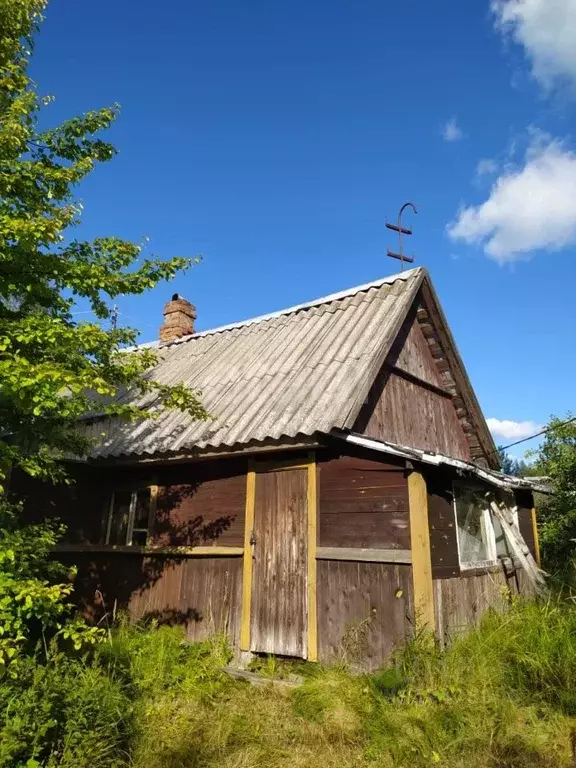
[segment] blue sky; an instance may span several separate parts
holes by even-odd
[[[108,136],[120,151],[116,160],[99,168],[78,191],[86,209],[78,236],[115,235],[135,240],[150,237],[149,252],[165,256],[203,254],[202,266],[144,296],[119,300],[122,321],[142,329],[142,341],[156,337],[163,303],[175,291],[197,304],[199,329],[236,321],[320,296],[393,273],[398,265],[384,255],[396,242],[384,225],[408,198],[418,205],[419,215],[411,219],[415,232],[408,247],[431,274],[487,418],[520,423],[499,426],[498,443],[505,443],[575,406],[574,304],[576,277],[576,123],[576,0],[483,0],[395,3],[370,0],[213,2],[87,1],[51,0],[31,68],[40,90],[57,98],[44,115],[49,123],[119,101],[123,112]]]

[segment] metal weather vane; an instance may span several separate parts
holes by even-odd
[[[413,263],[414,261],[414,257],[405,255],[403,251],[403,235],[411,235],[413,230],[402,226],[402,214],[407,207],[411,207],[414,213],[418,213],[416,207],[412,202],[408,201],[401,208],[398,215],[398,224],[393,224],[386,222],[386,227],[391,230],[398,232],[399,242],[399,248],[398,252],[394,252],[387,248],[387,254],[389,257],[399,259],[401,263],[401,272],[403,269],[404,262]]]

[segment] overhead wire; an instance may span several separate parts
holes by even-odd
[[[533,439],[540,436],[548,433],[554,430],[567,425],[571,423],[576,422],[576,416],[569,419],[554,425],[546,428],[534,434],[509,444],[504,446],[500,446],[495,453],[503,451],[520,444]]]

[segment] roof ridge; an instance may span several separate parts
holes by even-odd
[[[157,340],[140,344],[130,348],[125,351],[133,351],[139,349],[155,347],[163,349],[198,338],[252,325],[272,319],[343,299],[361,292],[367,291],[371,288],[377,288],[387,284],[391,284],[399,280],[405,280],[421,272],[426,271],[426,267],[416,267],[404,272],[398,273],[321,297],[269,313],[257,316],[233,323],[228,324],[186,335],[168,342],[162,343]]]

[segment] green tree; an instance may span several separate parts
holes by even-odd
[[[506,474],[519,477],[522,477],[528,469],[528,465],[522,460],[514,457],[507,453],[504,447],[499,446],[498,449],[501,465],[501,471]]]
[[[544,567],[559,576],[572,582],[574,578],[574,570],[576,558],[576,421],[565,423],[573,417],[569,413],[564,420],[553,416],[548,425],[549,429],[536,455],[536,461],[532,474],[545,476],[551,479],[554,493],[549,496],[543,496],[538,500],[537,510],[540,527],[540,535]]]
[[[79,221],[82,208],[73,195],[77,186],[97,164],[112,159],[116,150],[100,136],[118,116],[117,105],[84,114],[47,130],[40,127],[40,114],[49,107],[51,97],[41,95],[27,73],[35,36],[47,0],[0,0],[0,485],[4,485],[13,466],[35,477],[65,479],[60,458],[66,454],[84,455],[90,446],[77,429],[78,419],[93,408],[96,395],[99,410],[111,416],[130,419],[152,416],[163,408],[178,408],[200,419],[207,417],[196,393],[182,385],[166,386],[145,375],[155,363],[155,353],[149,349],[127,352],[122,350],[136,342],[135,329],[110,327],[111,306],[117,296],[142,293],[193,264],[190,258],[143,258],[141,245],[106,235],[91,242],[72,238],[70,231]],[[18,507],[7,502],[6,493],[0,500],[0,664],[18,656],[33,621],[62,634],[70,631],[62,623],[71,586],[57,581],[63,574],[48,563],[48,553],[60,531],[51,526],[23,530],[18,523]],[[114,398],[127,388],[143,396],[147,406],[125,405]],[[94,315],[95,321],[75,323],[73,311],[79,302]]]

